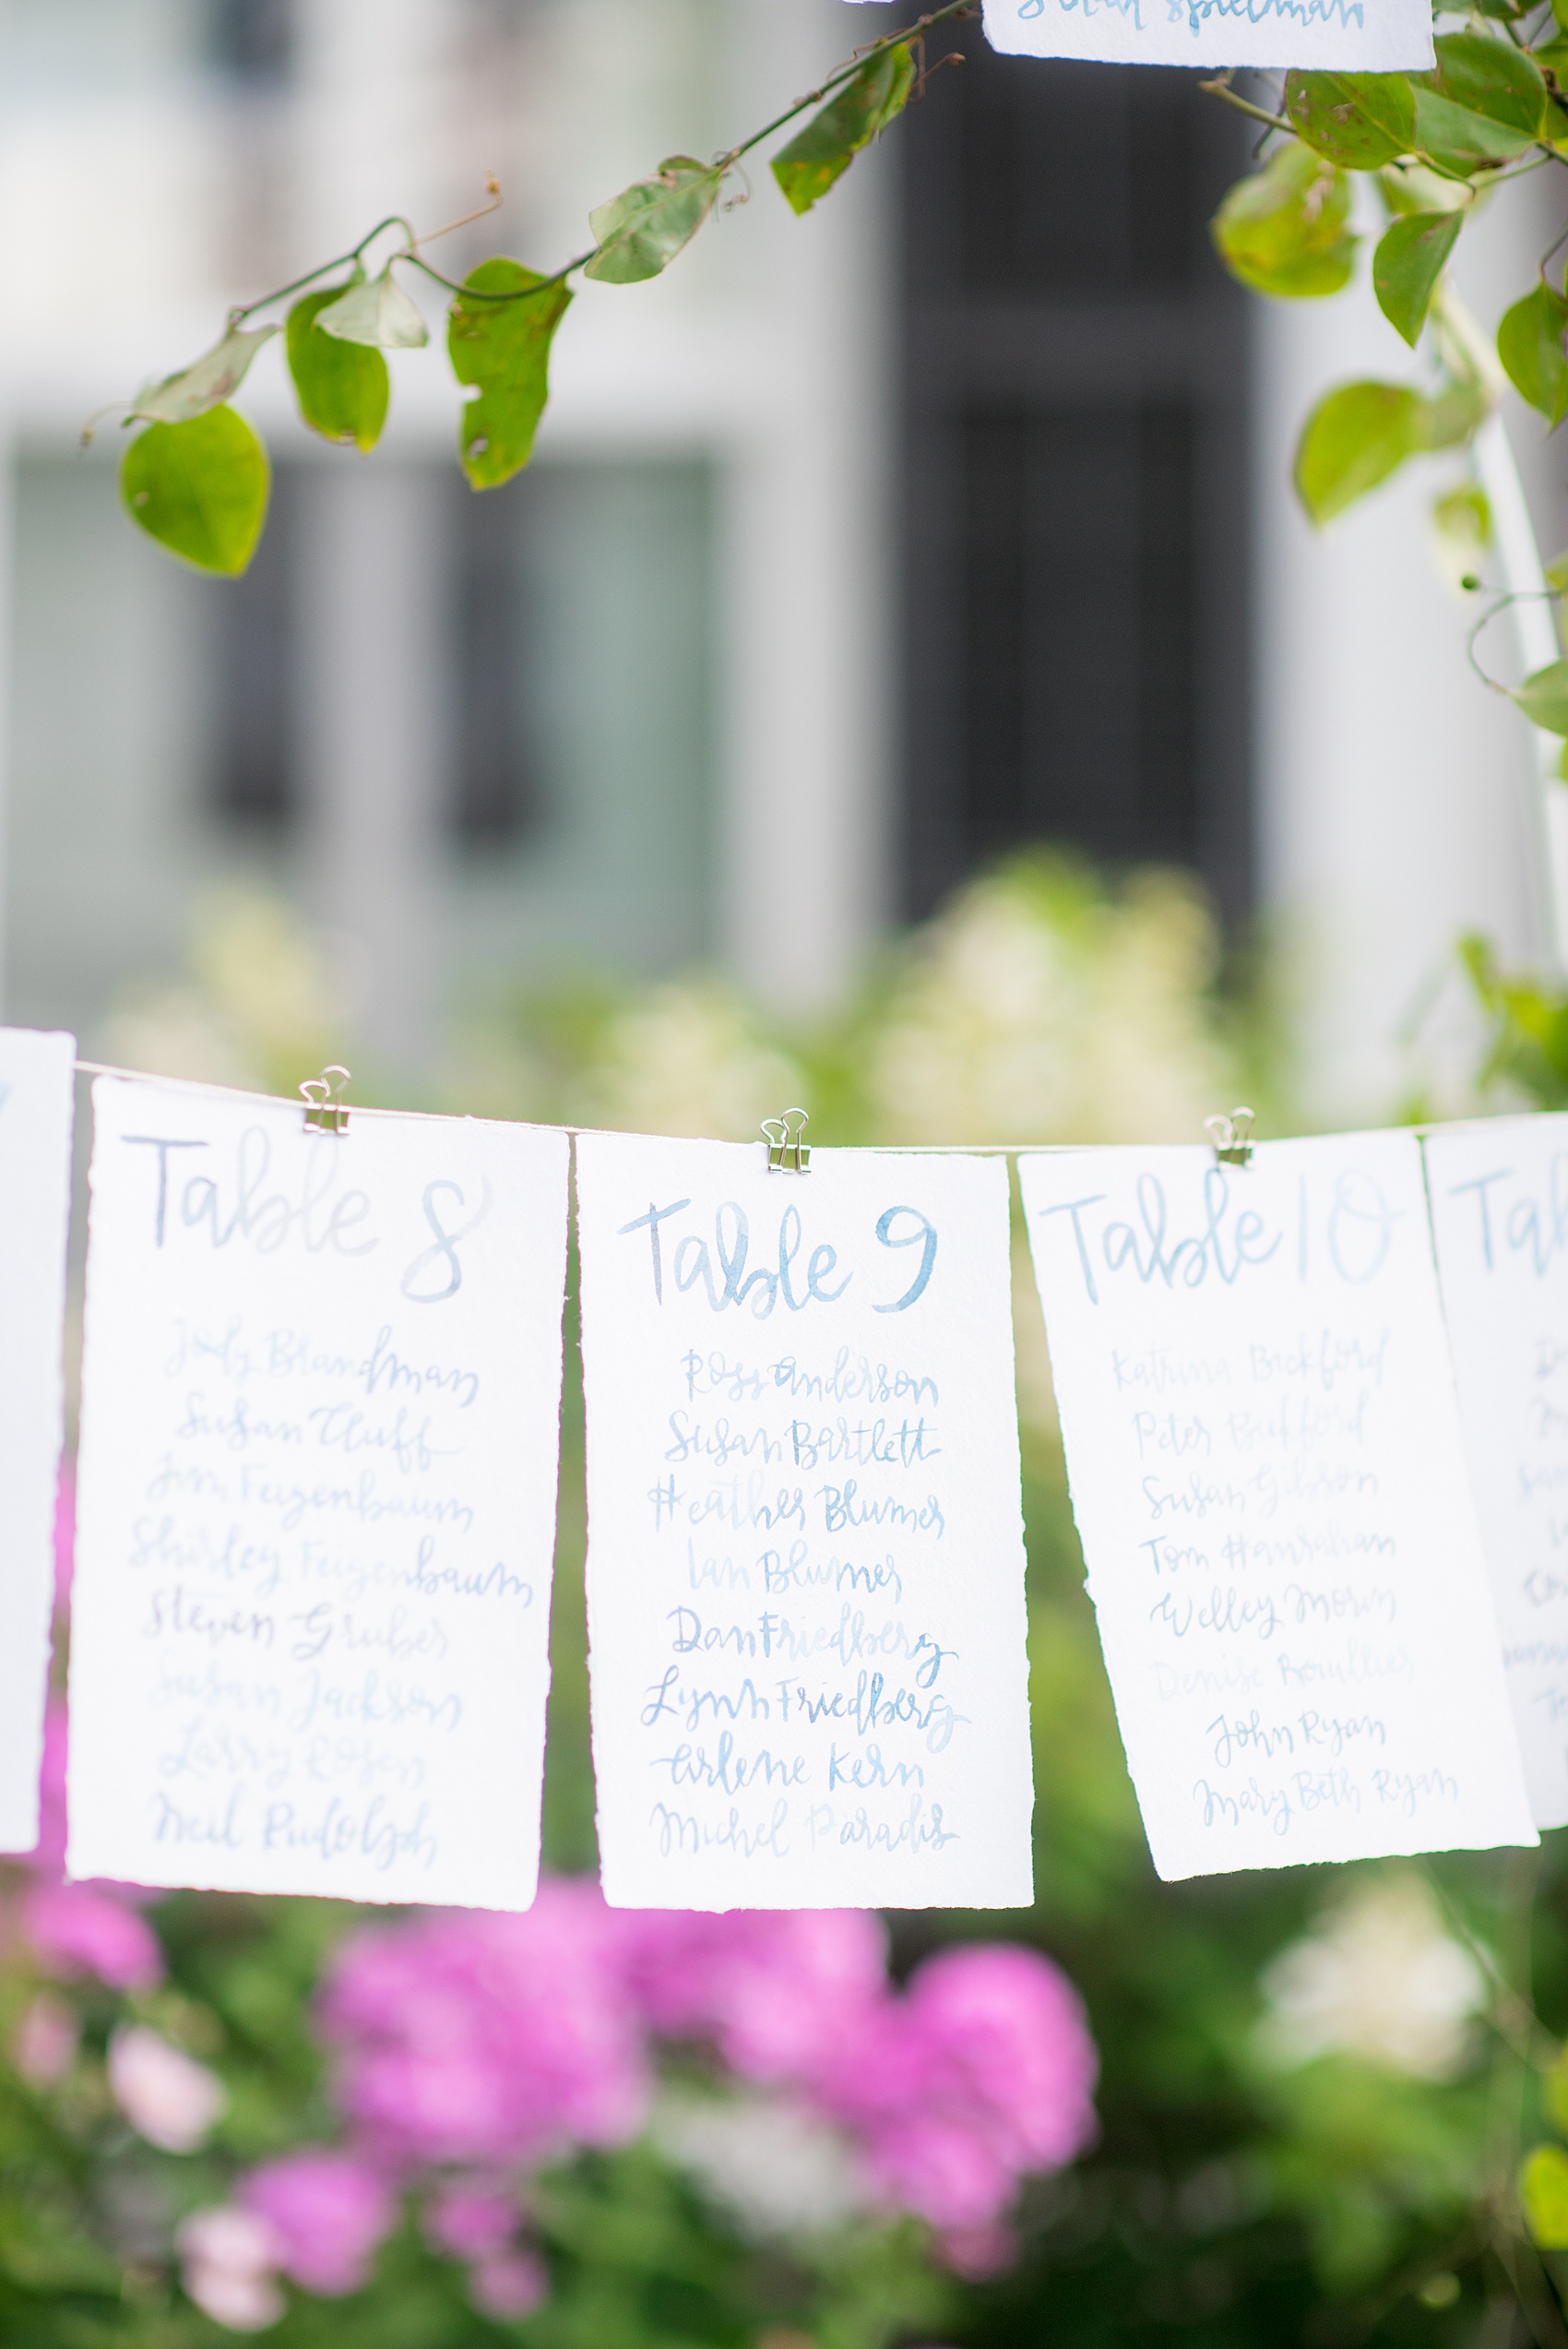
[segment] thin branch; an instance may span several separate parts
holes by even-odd
[[[483,292],[453,280],[422,258],[420,247],[497,209],[503,198],[493,173],[487,178],[487,204],[421,238],[403,216],[389,216],[378,222],[356,246],[246,304],[234,307],[227,314],[230,331],[253,315],[297,293],[336,269],[360,261],[368,246],[389,227],[401,227],[406,238],[405,249],[390,257],[410,262],[435,283],[472,303],[511,303],[535,298],[585,268],[604,248],[598,244],[579,254],[529,287]],[[857,76],[869,59],[897,47],[913,48],[932,27],[975,17],[974,0],[945,0],[947,4],[868,45],[764,126],[718,158],[715,168],[723,173],[739,163],[740,159]]]
[[[510,303],[534,298],[559,284],[596,257],[601,247],[596,246],[575,257],[551,275],[529,286],[499,291],[485,291],[450,279],[423,259],[417,251],[410,250],[393,257],[409,261],[434,281],[469,303]]]
[[[347,267],[361,260],[364,252],[376,237],[391,227],[401,227],[411,246],[416,240],[410,224],[401,216],[387,216],[379,221],[349,251],[323,263],[289,283],[246,304],[232,308],[228,314],[228,325],[231,331],[244,319],[303,289],[336,268]]]
[[[481,219],[490,216],[503,207],[504,198],[498,176],[493,172],[486,174],[485,184],[487,202],[436,230],[410,239],[411,251],[417,252],[420,246],[440,239]]]
[[[723,161],[732,162],[797,118],[861,70],[868,60],[896,46],[910,47],[935,26],[972,17],[976,12],[973,0],[947,0],[947,5],[928,13],[910,25],[871,43],[852,62],[826,78],[821,86],[795,101],[793,105],[727,153]]]
[[[1224,76],[1200,83],[1199,87],[1206,93],[1215,96],[1249,118],[1268,125],[1271,129],[1295,136],[1294,126],[1288,118],[1270,113],[1242,98],[1230,88]]]
[[[1568,226],[1565,226],[1541,256],[1538,265],[1538,272],[1542,281],[1546,283],[1546,273],[1548,265],[1555,254],[1564,243],[1568,241]]]
[[[1475,649],[1479,635],[1508,608],[1521,601],[1539,601],[1553,604],[1560,600],[1557,591],[1549,588],[1544,590],[1527,590],[1501,594],[1468,631],[1466,639],[1466,657],[1475,675],[1491,690],[1510,698],[1514,698],[1512,690],[1490,675],[1479,663]]]
[[[1422,1862],[1422,1871],[1452,1932],[1460,1939],[1488,1979],[1497,1998],[1496,2012],[1486,2019],[1503,2040],[1526,2063],[1538,2071],[1547,2069],[1559,2053],[1559,2042],[1543,2025],[1526,1988],[1509,1979],[1492,1950],[1476,1932],[1430,1862]],[[1471,639],[1506,604],[1520,599],[1507,596],[1471,632]]]

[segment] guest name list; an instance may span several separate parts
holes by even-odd
[[[1246,1168],[1221,1164],[1207,1149],[1099,1150],[1025,1157],[1020,1175],[1059,1399],[1074,1504],[1124,1744],[1158,1870],[1167,1878],[1291,1863],[1535,1841],[1464,1460],[1415,1136],[1389,1133],[1262,1144]]]
[[[568,1146],[564,1136],[469,1121],[352,1115],[347,1134],[307,1132],[302,1108],[102,1078],[97,1080],[71,1683],[70,1869],[156,1884],[518,1909],[531,1902],[537,1880],[557,1452]]]
[[[1031,1807],[1022,1532],[1009,1296],[1007,1180],[999,1162],[819,1150],[808,1174],[766,1169],[765,1147],[583,1136],[577,1146],[589,1504],[588,1593],[594,1739],[603,1882],[612,1903],[699,1908],[1028,1903]]]

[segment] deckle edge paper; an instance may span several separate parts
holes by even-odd
[[[1439,1278],[1454,1352],[1460,1421],[1499,1622],[1503,1657],[1535,1820],[1542,1830],[1568,1824],[1568,1569],[1561,1557],[1568,1533],[1568,1115],[1539,1114],[1456,1124],[1430,1130],[1422,1138]]]
[[[210,1889],[515,1909],[529,1906],[537,1882],[558,1441],[569,1146],[565,1134],[466,1119],[351,1116],[348,1134],[306,1134],[298,1105],[102,1076],[96,1082],[72,1699],[68,1866],[72,1874]]]
[[[1259,1145],[1250,1170],[1226,1169],[1202,1148],[1108,1149],[1020,1160],[1020,1179],[1057,1387],[1073,1500],[1124,1744],[1158,1873],[1168,1879],[1249,1867],[1535,1841],[1502,1675],[1500,1646],[1459,1447],[1457,1415],[1416,1138],[1398,1132]]]
[[[8,1237],[0,1247],[0,1307],[6,1343],[0,1361],[0,1483],[6,1496],[4,1532],[0,1537],[0,1851],[22,1853],[35,1846],[40,1824],[39,1795],[54,1583],[54,1535],[65,1415],[63,1346],[72,1177],[76,1040],[68,1032],[0,1029],[0,1199],[6,1204]]]
[[[602,1880],[612,1905],[687,1907],[1024,1906],[1032,1900],[1024,1556],[1008,1284],[1007,1173],[996,1161],[817,1150],[809,1176],[766,1173],[763,1146],[585,1135],[576,1154],[588,1439],[590,1673]]]

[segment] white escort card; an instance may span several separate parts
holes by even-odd
[[[1568,1115],[1531,1115],[1438,1131],[1425,1138],[1429,1194],[1443,1300],[1454,1354],[1465,1444],[1489,1562],[1503,1659],[1536,1823],[1544,1828],[1568,1824]]]
[[[1157,66],[1289,67],[1365,73],[1425,70],[1434,64],[1431,13],[1426,0],[984,0],[984,29],[992,49],[1013,54],[1128,62]]]
[[[1535,1842],[1464,1457],[1424,1199],[1420,1146],[1412,1133],[1394,1132],[1260,1144],[1249,1166],[1223,1165],[1207,1148],[1108,1149],[1025,1156],[1019,1172],[1058,1395],[1073,1500],[1125,1748],[1158,1870],[1166,1878],[1305,1862]]]
[[[471,1121],[350,1114],[347,1133],[307,1131],[300,1106],[101,1078],[96,1085],[71,1679],[70,1870],[153,1884],[520,1910],[533,1900],[538,1869],[566,1236],[568,1144],[565,1135]]]
[[[1007,1174],[1002,1162],[819,1150],[807,1174],[767,1169],[765,1147],[585,1135],[576,1160],[588,1440],[589,1638],[600,1854],[605,1894],[614,1905],[709,1909],[817,1906],[1026,1906],[1032,1898],[1024,1560],[1009,1293]]]
[[[75,1040],[68,1034],[0,1029],[0,1850],[16,1853],[33,1847],[39,1828],[39,1784],[53,1584],[53,1531],[63,1426],[63,1331],[72,1166]]]

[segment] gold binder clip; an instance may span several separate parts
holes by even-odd
[[[789,1109],[780,1116],[762,1121],[761,1130],[768,1144],[767,1165],[769,1171],[789,1171],[803,1174],[810,1172],[812,1150],[802,1139],[810,1115],[797,1105]]]
[[[350,1072],[338,1064],[324,1067],[320,1077],[302,1081],[299,1090],[305,1103],[304,1127],[306,1132],[344,1134],[348,1131],[349,1111],[342,1098],[350,1080]]]
[[[1217,1159],[1219,1163],[1243,1167],[1250,1165],[1253,1148],[1248,1138],[1254,1120],[1254,1112],[1247,1106],[1238,1106],[1228,1115],[1217,1114],[1205,1118],[1205,1128],[1214,1146]]]

